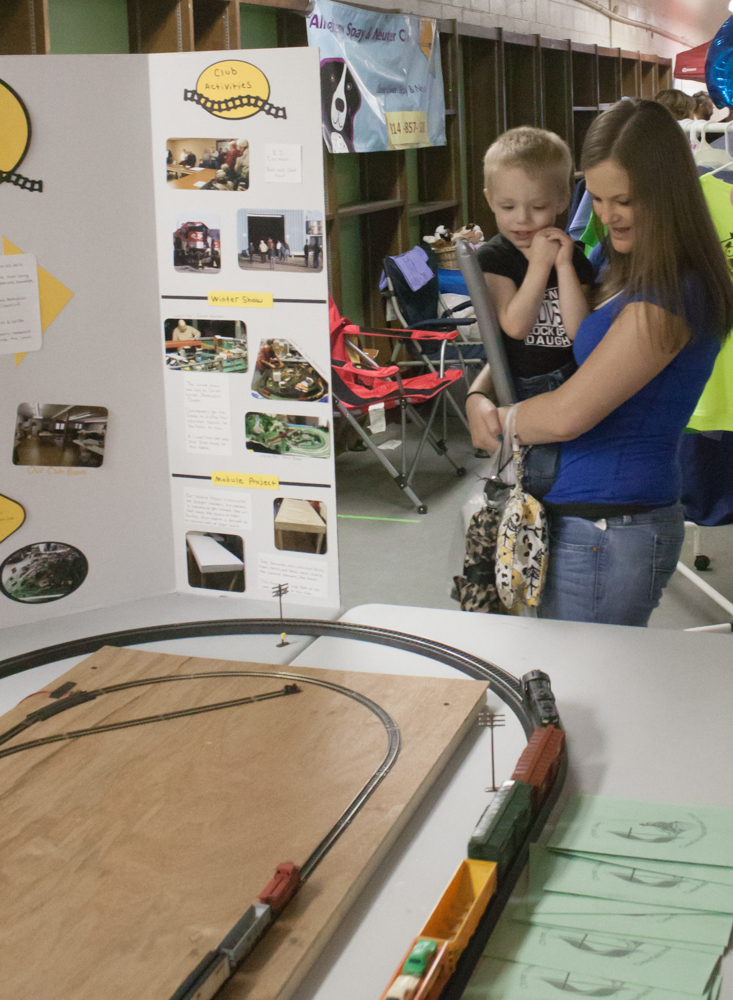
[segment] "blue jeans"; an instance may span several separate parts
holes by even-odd
[[[550,539],[548,572],[538,614],[539,618],[646,627],[653,610],[658,606],[662,592],[676,568],[684,537],[684,516],[682,504],[677,504],[645,513],[604,519],[595,523],[585,519],[548,514]]]
[[[522,484],[525,491],[540,501],[549,492],[556,479],[560,462],[560,443],[555,443],[532,445],[526,457]],[[545,392],[553,391],[565,382],[577,369],[577,365],[573,361],[562,368],[543,375],[516,379],[517,399],[521,401]]]

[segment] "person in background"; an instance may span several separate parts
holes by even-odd
[[[668,109],[675,119],[680,120],[687,120],[695,118],[695,101],[692,97],[680,90],[676,89],[667,89],[659,92],[655,97],[654,101],[661,104]]]
[[[307,238],[303,248],[305,263],[305,267],[308,268],[309,264],[309,256],[311,248]]]
[[[185,319],[179,319],[172,335],[172,341],[184,341],[197,340],[201,339],[199,331],[194,327],[187,325]]]
[[[268,255],[270,269],[275,269],[275,263],[276,249],[275,244],[272,238],[267,239],[267,257]]]
[[[166,164],[169,165],[173,163],[173,155],[171,150],[167,148],[167,153]]]
[[[224,164],[233,171],[237,160],[240,154],[235,140],[233,140],[230,144],[229,148],[224,155]]]
[[[234,185],[232,181],[228,179],[227,171],[223,169],[219,169],[216,173],[214,180],[211,185],[213,189],[222,190],[234,190]]]
[[[262,238],[259,243],[259,251],[262,264],[267,261],[268,246]]]
[[[318,269],[319,265],[321,249],[321,245],[317,237],[312,247],[313,265],[314,269]]]
[[[699,91],[694,94],[693,98],[695,105],[693,116],[696,119],[709,121],[715,110],[714,104],[707,91]]]
[[[260,349],[255,367],[259,370],[269,369],[274,370],[280,369],[284,367],[283,362],[278,356],[271,343],[265,342]]]
[[[733,288],[727,263],[706,205],[687,137],[660,102],[623,100],[597,118],[586,135],[581,162],[596,214],[607,231],[608,265],[592,311],[580,325],[573,346],[579,370],[554,391],[540,394],[517,404],[515,427],[520,443],[561,442],[561,461],[556,481],[543,500],[549,523],[549,566],[538,615],[543,618],[645,627],[677,565],[684,537],[684,512],[679,500],[680,476],[677,458],[681,437],[713,368],[720,346],[733,326]],[[474,445],[494,450],[505,428],[507,411],[476,395],[470,417]]]
[[[498,313],[509,368],[520,400],[558,387],[577,369],[571,345],[579,325],[588,312],[587,296],[594,279],[592,267],[570,237],[555,226],[557,216],[565,210],[570,200],[571,151],[559,136],[541,129],[523,126],[503,134],[489,148],[484,159],[484,194],[495,217],[499,233],[479,249],[476,256]],[[531,451],[524,486],[539,500],[552,485],[559,460],[559,446],[553,445]],[[471,387],[466,404],[469,419],[473,408],[481,409],[483,397],[491,394],[490,371],[486,366]]]
[[[194,153],[190,151],[186,153],[185,159],[183,165],[189,168],[192,168],[196,166],[196,157]]]
[[[235,176],[235,189],[240,190],[247,190],[249,186],[249,144],[247,140],[239,139],[237,149],[237,157],[234,168]]]

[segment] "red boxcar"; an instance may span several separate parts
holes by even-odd
[[[553,783],[559,767],[561,755],[565,745],[565,731],[552,725],[545,727],[536,727],[512,774],[512,779],[522,781],[532,785],[533,789],[532,801],[535,814],[539,811]]]

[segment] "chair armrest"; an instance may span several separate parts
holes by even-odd
[[[362,327],[360,332],[364,335],[386,337],[407,340],[454,340],[458,335],[458,330],[445,331],[413,329],[382,329]],[[427,323],[434,322],[439,325],[446,325],[451,322],[457,324],[465,321],[449,320],[424,321]],[[476,320],[468,320],[467,323],[474,323]]]
[[[389,378],[399,374],[399,368],[394,365],[386,367],[367,368],[357,366],[349,362],[337,365],[337,371],[341,373],[345,372],[363,377],[380,378]]]

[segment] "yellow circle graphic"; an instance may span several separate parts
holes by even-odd
[[[21,99],[9,85],[0,79],[0,171],[11,172],[17,169],[24,157],[30,141],[30,123],[27,111]]]
[[[215,116],[226,119],[244,119],[257,114],[267,102],[270,92],[269,82],[263,72],[253,65],[240,60],[226,60],[214,64],[206,68],[199,77],[195,88],[203,106]]]

